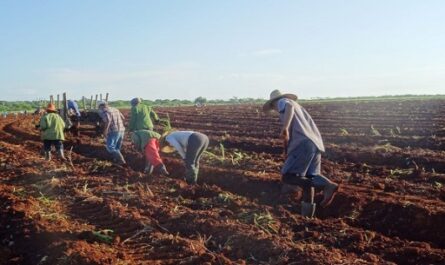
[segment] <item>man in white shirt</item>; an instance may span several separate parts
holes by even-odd
[[[321,174],[321,153],[325,151],[324,145],[319,131],[315,123],[307,111],[295,101],[298,96],[291,94],[283,94],[278,90],[274,90],[270,96],[270,100],[265,103],[263,107],[264,111],[276,110],[280,114],[280,118],[282,125],[282,130],[281,135],[284,141],[286,161],[281,171],[283,183],[300,186],[303,190],[301,215],[309,217],[313,217],[315,212],[314,193],[314,188],[322,188],[324,197],[320,205],[324,207],[329,205],[332,201],[338,189],[338,185]]]
[[[165,141],[176,150],[185,162],[186,172],[185,178],[188,184],[196,184],[198,176],[199,168],[199,161],[203,153],[207,149],[209,142],[209,140],[207,136],[201,133],[192,131],[175,131],[170,133],[165,137]],[[166,149],[164,146],[160,151],[165,151]]]

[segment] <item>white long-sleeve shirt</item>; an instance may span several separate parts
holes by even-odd
[[[195,132],[191,131],[176,131],[171,133],[165,138],[168,143],[175,148],[182,158],[185,159],[186,157],[187,148],[189,137]]]

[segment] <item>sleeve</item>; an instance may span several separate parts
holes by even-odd
[[[152,117],[154,121],[159,121],[159,118],[156,112],[151,108],[150,109],[150,113],[151,119]]]
[[[134,107],[132,107],[131,110],[129,126],[129,130],[130,132],[135,130],[136,116],[136,108]]]
[[[278,101],[277,108],[279,109],[277,109],[279,113],[284,113],[285,111],[286,106],[288,106],[289,105],[287,101],[285,99],[281,99]]]
[[[80,117],[81,116],[78,104],[75,102],[73,102],[73,107],[75,111],[77,116]]]
[[[59,114],[58,118],[60,122],[61,123],[63,128],[66,128],[66,123],[65,122]]]
[[[40,120],[40,130],[44,131],[45,130],[47,129],[47,125],[46,116],[43,116]]]
[[[185,151],[181,145],[178,140],[171,135],[169,135],[166,137],[166,141],[168,141],[178,152],[183,159],[185,159],[186,155]]]

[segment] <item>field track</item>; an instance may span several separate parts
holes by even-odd
[[[128,138],[124,145],[124,155],[129,163],[129,169],[111,165],[102,139],[94,137],[93,127],[83,125],[79,139],[68,134],[65,144],[66,153],[71,155],[74,169],[56,159],[46,164],[40,153],[42,144],[38,132],[34,127],[39,117],[27,116],[0,118],[0,264],[401,264],[445,264],[445,113],[445,101],[441,100],[304,103],[306,108],[319,126],[327,149],[323,155],[322,172],[343,186],[332,205],[325,209],[317,208],[317,218],[305,219],[299,215],[299,191],[281,185],[279,171],[283,161],[281,144],[278,138],[280,128],[277,116],[264,114],[258,105],[158,108],[160,117],[169,115],[173,128],[199,131],[208,135],[211,141],[209,152],[203,159],[197,186],[187,186],[182,179],[182,162],[177,155],[167,155],[164,160],[172,176],[147,178],[142,174],[143,164],[141,155],[132,150]]]

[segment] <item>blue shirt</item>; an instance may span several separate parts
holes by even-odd
[[[74,110],[74,113],[75,111],[77,117],[80,117],[81,116],[78,105],[75,101],[71,100],[69,100],[67,101],[68,109],[70,109]]]

